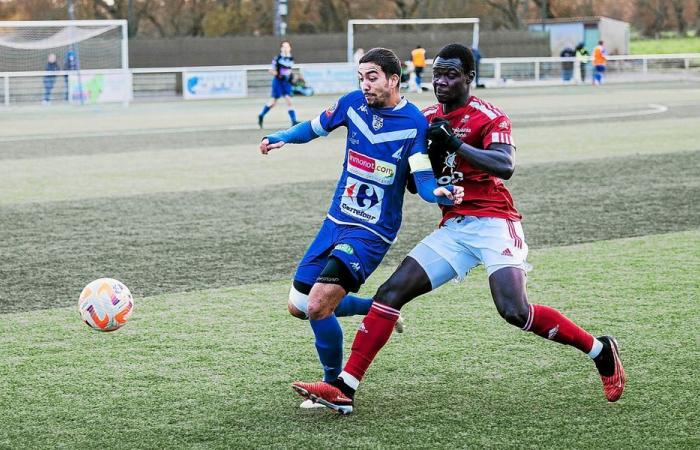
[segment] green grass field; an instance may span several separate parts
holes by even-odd
[[[660,54],[683,53],[700,53],[700,36],[682,37],[654,39],[636,39],[630,41],[630,54]]]
[[[649,448],[697,448],[700,444],[698,364],[700,225],[700,91],[698,84],[681,83],[486,90],[478,93],[511,113],[518,150],[516,175],[508,184],[522,213],[533,269],[529,276],[530,301],[555,306],[596,335],[610,332],[618,338],[629,381],[621,401],[608,405],[592,362],[576,351],[507,326],[492,306],[484,269],[412,302],[403,309],[408,329],[385,347],[362,384],[353,416],[339,417],[322,410],[302,411],[289,383],[321,376],[310,328],[286,313],[286,297],[293,269],[321,223],[342,161],[343,132],[261,157],[255,148],[264,132],[254,128],[260,99],[134,104],[129,107],[25,107],[0,110],[0,372],[0,448]],[[137,305],[129,325],[114,333],[95,333],[80,321],[75,305],[82,286],[101,275],[121,279],[132,289]],[[361,292],[371,295],[404,256],[438,222],[438,210],[410,196],[400,239]],[[333,96],[298,99],[299,116],[307,119],[334,101]],[[348,350],[360,317],[342,319]],[[270,129],[285,126],[285,110],[274,109],[269,118]],[[422,107],[433,100],[427,92],[411,98]]]

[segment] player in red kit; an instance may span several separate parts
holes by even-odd
[[[458,44],[451,44],[442,49],[433,63],[433,88],[439,104],[425,109],[424,113],[431,123],[428,134],[431,165],[440,184],[451,184],[464,187],[464,201],[459,205],[441,206],[443,215],[439,228],[422,240],[407,256],[388,280],[378,289],[369,313],[363,321],[353,343],[351,355],[338,379],[331,383],[294,383],[293,387],[299,394],[343,414],[352,413],[355,392],[366,371],[378,352],[388,341],[401,308],[413,298],[433,290],[453,279],[463,279],[471,269],[480,264],[486,267],[491,292],[497,311],[508,323],[547,339],[575,347],[593,359],[601,377],[606,398],[611,402],[618,401],[624,389],[625,376],[615,339],[609,336],[594,337],[555,309],[542,305],[529,303],[526,290],[526,272],[531,268],[526,261],[528,249],[520,222],[521,218],[502,179],[508,179],[513,175],[515,146],[511,133],[511,120],[501,110],[469,93],[469,88],[475,75],[474,59],[470,49]]]

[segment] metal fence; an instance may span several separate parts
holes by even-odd
[[[250,65],[246,66],[220,66],[130,69],[126,75],[131,78],[134,100],[151,99],[180,99],[183,95],[183,73],[196,71],[207,72],[241,70],[246,72],[247,97],[264,97],[269,95],[270,89],[269,65]],[[485,58],[481,60],[480,69],[481,82],[488,87],[507,87],[512,86],[565,84],[573,82],[573,77],[566,81],[568,71],[577,64],[574,58],[540,57],[522,58]],[[672,80],[691,80],[700,81],[700,53],[686,54],[623,56],[609,56],[605,76],[605,82],[626,82]],[[0,100],[4,105],[41,103],[45,91],[44,82],[46,76],[57,76],[49,100],[57,102],[66,100],[67,83],[63,79],[72,72],[0,72]],[[326,67],[333,64],[300,64],[297,69]],[[118,70],[83,71],[87,74],[94,72],[105,73],[125,73]],[[587,83],[591,78],[591,67],[589,62],[585,67]],[[431,67],[429,63],[423,78],[430,81]]]

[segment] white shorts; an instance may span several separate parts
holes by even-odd
[[[421,265],[428,275],[433,285],[433,289],[453,278],[463,279],[471,269],[480,264],[484,264],[489,275],[502,267],[517,267],[529,272],[531,267],[526,261],[528,249],[520,222],[499,218],[468,216],[459,216],[446,221],[444,225],[423,239],[408,255],[414,259]]]

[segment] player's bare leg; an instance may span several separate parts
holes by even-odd
[[[418,262],[407,256],[387,281],[379,289],[375,295],[372,307],[360,326],[353,341],[352,352],[343,371],[336,380],[326,383],[314,383],[294,382],[293,387],[299,394],[342,414],[348,414],[353,411],[354,394],[362,378],[379,351],[388,342],[399,316],[400,308],[414,298],[432,290],[430,279]]]
[[[507,267],[496,271],[488,278],[493,299],[499,313],[508,323],[547,339],[577,348],[592,358],[600,374],[606,397],[611,402],[617,401],[622,394],[626,378],[620,359],[616,341],[611,337],[605,336],[597,339],[555,309],[544,305],[529,304],[526,289],[526,274],[521,268]]]

